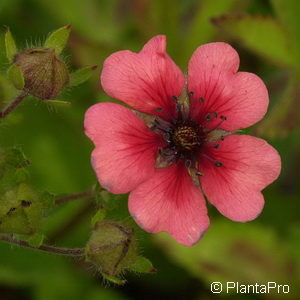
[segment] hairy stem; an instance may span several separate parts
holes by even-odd
[[[61,198],[55,200],[55,204],[60,204],[73,200],[83,198],[89,197],[93,196],[94,192],[92,190],[88,190],[80,193],[68,195]]]
[[[84,249],[82,248],[62,248],[45,245],[37,246],[37,247],[29,245],[28,242],[11,238],[4,236],[0,236],[0,241],[2,241],[10,244],[17,245],[24,247],[42,251],[50,253],[59,255],[74,256],[84,256]]]
[[[22,100],[28,96],[28,94],[24,92],[20,94],[1,112],[0,113],[0,118],[4,118],[13,111],[18,104],[22,102]]]

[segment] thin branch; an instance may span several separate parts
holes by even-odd
[[[32,246],[28,243],[28,242],[11,238],[4,236],[0,236],[0,241],[2,241],[11,244],[18,245],[24,247],[33,249],[46,252],[53,254],[71,256],[84,256],[84,249],[82,248],[62,248],[45,245],[37,246],[38,247]]]
[[[80,193],[68,195],[61,198],[55,200],[55,204],[60,204],[73,200],[83,198],[90,197],[94,195],[94,191],[90,190],[85,191]]]
[[[28,96],[28,93],[24,92],[20,94],[1,112],[0,113],[0,118],[4,118],[13,111],[18,104],[22,102],[22,100]]]

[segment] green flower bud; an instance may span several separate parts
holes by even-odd
[[[86,259],[94,264],[98,268],[100,272],[109,276],[116,276],[126,269],[129,269],[136,261],[138,256],[136,250],[136,245],[134,237],[134,229],[117,222],[105,221],[99,221],[96,225],[86,246]]]
[[[34,96],[44,100],[47,99],[55,99],[59,95],[69,82],[69,73],[66,64],[57,56],[54,48],[46,48],[42,47],[40,48],[34,48],[28,49],[15,55],[14,60],[14,64],[20,68],[23,74],[25,84],[23,90]]]

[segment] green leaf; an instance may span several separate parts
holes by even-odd
[[[187,32],[186,37],[185,47],[189,52],[194,50],[198,46],[204,43],[208,42],[213,41],[215,34],[216,36],[217,31],[211,22],[211,18],[216,17],[229,11],[233,11],[238,1],[236,0],[217,0],[213,1],[209,0],[197,1],[198,4],[195,10],[195,15]],[[242,1],[242,5],[239,0],[239,5],[246,6],[248,5],[247,1]],[[242,9],[242,7],[239,8]]]
[[[7,72],[9,80],[10,80],[17,89],[21,90],[24,88],[25,84],[25,82],[22,70],[21,69],[21,68],[14,64],[10,66]]]
[[[297,53],[299,54],[298,59],[300,56],[300,20],[299,16],[300,8],[300,1],[296,0],[271,0],[271,2],[276,14],[280,20],[281,22],[287,29],[290,34],[290,38],[292,38],[294,42],[298,49]]]
[[[88,67],[81,68],[70,74],[70,79],[69,86],[76,86],[81,84],[88,80],[92,75],[93,73],[97,68],[97,66],[91,66],[93,67],[88,66]]]
[[[40,198],[40,194],[36,192],[33,188],[26,183],[20,183],[20,184],[8,190],[0,196],[0,232],[5,233],[9,233],[26,234],[30,235],[34,234],[37,230],[41,223],[43,212],[43,204]]]
[[[11,64],[13,61],[14,57],[17,53],[17,47],[13,37],[9,29],[7,29],[7,31],[5,33],[5,42],[6,54],[7,58]]]
[[[300,90],[299,83],[300,75],[294,75],[289,81],[288,85],[284,88],[278,100],[274,105],[269,113],[259,125],[257,129],[258,134],[270,138],[282,138],[286,137],[288,133],[295,129],[300,127],[300,107],[299,98]]]
[[[130,266],[130,270],[141,273],[155,273],[156,271],[156,270],[153,266],[150,260],[142,256],[139,256],[134,264]]]
[[[267,17],[248,15],[225,15],[213,19],[213,23],[237,40],[243,43],[245,47],[263,57],[279,65],[284,65],[292,67],[295,67],[296,61],[295,57],[291,51],[291,43],[283,26],[273,18]]]
[[[56,52],[57,55],[59,55],[65,47],[68,41],[70,33],[71,27],[72,26],[68,25],[63,27],[62,27],[50,34],[50,35],[46,40],[44,44],[44,47],[49,48],[54,48]]]
[[[262,283],[270,281],[274,281],[278,283],[290,284],[296,287],[295,280],[295,274],[289,267],[294,263],[289,254],[282,241],[272,228],[265,227],[257,223],[235,223],[228,220],[220,220],[214,219],[209,230],[203,237],[200,242],[192,247],[186,247],[179,244],[170,237],[165,234],[157,235],[155,238],[165,250],[166,254],[175,262],[188,271],[194,276],[199,278],[205,282],[209,288],[211,282],[217,281],[223,283],[230,281],[251,284],[258,282]],[[295,287],[293,292],[297,292]]]

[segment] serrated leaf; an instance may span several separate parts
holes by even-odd
[[[223,283],[230,281],[250,284],[261,283],[270,281],[290,283],[295,287],[295,272],[288,267],[293,264],[287,250],[277,234],[273,229],[257,224],[251,223],[236,223],[226,220],[219,220],[215,219],[209,230],[204,236],[199,243],[191,247],[186,247],[179,244],[170,237],[165,234],[156,235],[155,238],[161,245],[170,258],[193,275],[204,281],[209,287],[212,281],[217,281]]]
[[[10,80],[15,87],[17,89],[21,90],[24,88],[25,84],[25,82],[22,70],[21,69],[21,68],[14,64],[12,64],[9,68],[7,72],[9,80]]]
[[[5,33],[5,41],[6,55],[9,62],[12,63],[15,55],[17,54],[17,47],[13,37],[9,29],[7,29]]]
[[[187,36],[186,44],[185,48],[187,48],[189,52],[191,48],[194,49],[201,44],[206,43],[213,40],[213,38],[216,34],[217,30],[210,22],[211,18],[216,17],[229,11],[233,10],[238,0],[226,0],[218,1],[204,0],[198,2],[196,9],[194,18],[192,21],[186,36]],[[243,5],[247,6],[247,1],[243,1]]]
[[[97,68],[97,66],[91,66],[93,67],[88,66],[77,70],[74,72],[70,74],[70,77],[69,86],[77,86],[83,83],[89,79]]]
[[[68,25],[61,28],[60,28],[49,35],[44,44],[44,47],[49,48],[54,48],[57,55],[59,55],[65,47],[68,41],[70,33],[71,27],[72,26]]]
[[[300,109],[299,96],[300,92],[299,81],[300,76],[291,78],[287,86],[283,91],[278,100],[272,108],[272,109],[269,113],[259,125],[257,128],[258,135],[261,135],[270,138],[284,138],[290,132],[295,129],[300,127]]]
[[[137,272],[144,273],[152,273],[156,272],[156,270],[153,266],[150,260],[142,256],[139,256],[134,264],[130,266],[130,270]]]
[[[286,28],[298,49],[298,57],[300,57],[300,20],[299,16],[300,8],[300,1],[296,0],[271,0],[271,3],[274,9],[276,14],[282,23]]]
[[[214,24],[237,40],[243,43],[245,47],[263,57],[266,58],[279,65],[284,65],[293,67],[297,64],[296,59],[291,50],[292,43],[288,38],[285,29],[281,24],[271,17],[267,17],[248,15],[223,15],[212,20]]]

